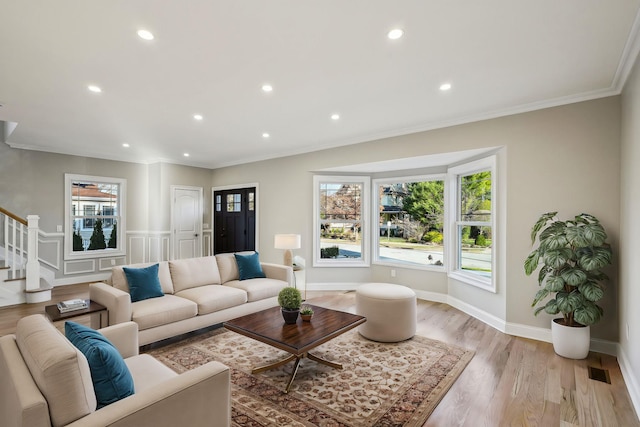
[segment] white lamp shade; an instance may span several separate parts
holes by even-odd
[[[274,240],[274,247],[277,249],[299,249],[301,246],[301,236],[298,234],[276,234]]]

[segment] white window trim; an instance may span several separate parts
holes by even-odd
[[[495,293],[497,293],[496,278],[497,255],[496,250],[498,239],[497,220],[496,209],[498,205],[497,199],[501,196],[495,191],[498,180],[496,163],[498,156],[494,155],[488,157],[449,168],[447,173],[448,177],[445,187],[445,205],[451,207],[446,218],[448,234],[445,238],[448,248],[444,248],[448,255],[447,271],[449,278]],[[458,176],[487,170],[491,170],[491,181],[492,213],[491,217],[492,237],[492,273],[490,279],[459,269],[459,237],[457,231],[457,222],[459,206],[458,199]]]
[[[378,197],[379,191],[379,187],[381,183],[401,182],[416,182],[438,180],[444,181],[444,193],[445,198],[444,203],[445,227],[445,231],[448,230],[446,221],[447,211],[447,192],[448,182],[446,174],[426,174],[428,175],[402,176],[387,178],[377,178],[372,181],[372,201],[376,201],[371,206],[372,217],[371,226],[373,264],[378,265],[420,270],[442,272],[449,263],[449,255],[447,249],[450,243],[445,234],[443,244],[444,245],[443,262],[444,266],[426,265],[423,266],[418,264],[396,262],[380,259],[379,252],[380,236],[378,230],[378,226],[380,218],[379,203]]]
[[[126,245],[124,239],[126,227],[126,210],[125,206],[126,200],[126,179],[106,177],[71,174],[65,173],[65,209],[64,242],[65,260],[89,259],[94,258],[121,256],[126,255]],[[71,226],[71,218],[72,214],[71,207],[72,203],[71,184],[75,181],[80,181],[104,183],[119,184],[119,218],[117,230],[118,232],[117,238],[118,248],[112,249],[97,250],[78,252],[73,252],[73,230]]]
[[[370,209],[371,179],[367,176],[347,176],[325,175],[314,175],[313,180],[314,189],[313,198],[313,267],[370,267],[370,225]],[[363,185],[362,191],[361,210],[362,232],[362,258],[358,260],[350,259],[326,259],[321,258],[320,244],[319,197],[320,183],[358,183]]]

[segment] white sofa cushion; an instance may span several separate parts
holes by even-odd
[[[239,280],[239,272],[236,260],[234,253],[224,253],[220,254],[216,254],[215,257],[216,258],[220,274],[221,282],[223,284],[233,280]],[[254,252],[237,252],[240,254],[250,254]]]
[[[139,301],[132,304],[132,320],[138,324],[140,330],[142,330],[175,322],[193,317],[197,315],[198,306],[190,300],[172,295],[165,295],[161,297]]]
[[[144,390],[160,386],[166,381],[179,375],[177,373],[153,357],[148,354],[141,354],[124,359],[126,364],[133,377],[136,393],[139,393]]]
[[[216,285],[221,283],[217,262],[214,256],[193,258],[169,261],[169,266],[175,292],[177,293],[186,289],[208,285]]]
[[[198,314],[202,315],[247,303],[247,294],[243,290],[225,286],[217,285],[210,285],[193,288],[178,292],[176,296],[192,301],[198,305]]]
[[[137,264],[134,264],[122,266],[117,266],[112,268],[111,285],[118,289],[129,293],[129,288],[127,279],[123,267],[132,268],[145,268],[156,263],[141,263]],[[158,275],[162,289],[164,294],[174,294],[174,288],[168,262],[167,261],[157,262],[159,264]]]
[[[247,293],[247,302],[251,302],[277,296],[281,289],[289,285],[287,282],[274,279],[262,278],[256,278],[242,281],[238,280],[233,280],[225,283],[224,286],[240,289]]]
[[[23,358],[36,384],[47,401],[53,426],[64,426],[95,411],[97,403],[88,362],[82,353],[75,347],[42,315],[31,315],[19,320],[16,327],[16,342]]]

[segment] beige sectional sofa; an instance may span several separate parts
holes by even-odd
[[[132,321],[139,325],[139,344],[144,345],[220,323],[234,318],[278,305],[276,296],[283,287],[293,285],[293,268],[282,265],[261,262],[260,264],[266,277],[241,280],[234,254],[228,253],[205,257],[159,262],[158,275],[164,296],[132,302],[124,267],[141,268],[154,264],[150,263],[114,267],[108,283],[90,283],[90,299],[107,307],[108,311],[109,325]]]
[[[62,334],[43,315],[37,314],[19,319],[15,334],[0,336],[0,425],[7,427],[110,426],[114,427],[203,426],[227,427],[231,422],[230,372],[226,365],[213,361],[182,374],[176,373],[148,354],[139,354],[137,325],[131,321],[104,328],[98,331],[115,346],[132,377],[135,389],[133,394],[97,409],[97,393],[92,380],[91,361]]]

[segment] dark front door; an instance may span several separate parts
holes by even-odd
[[[244,188],[240,189],[214,191],[214,254],[255,250],[255,219],[256,207],[255,188]]]

